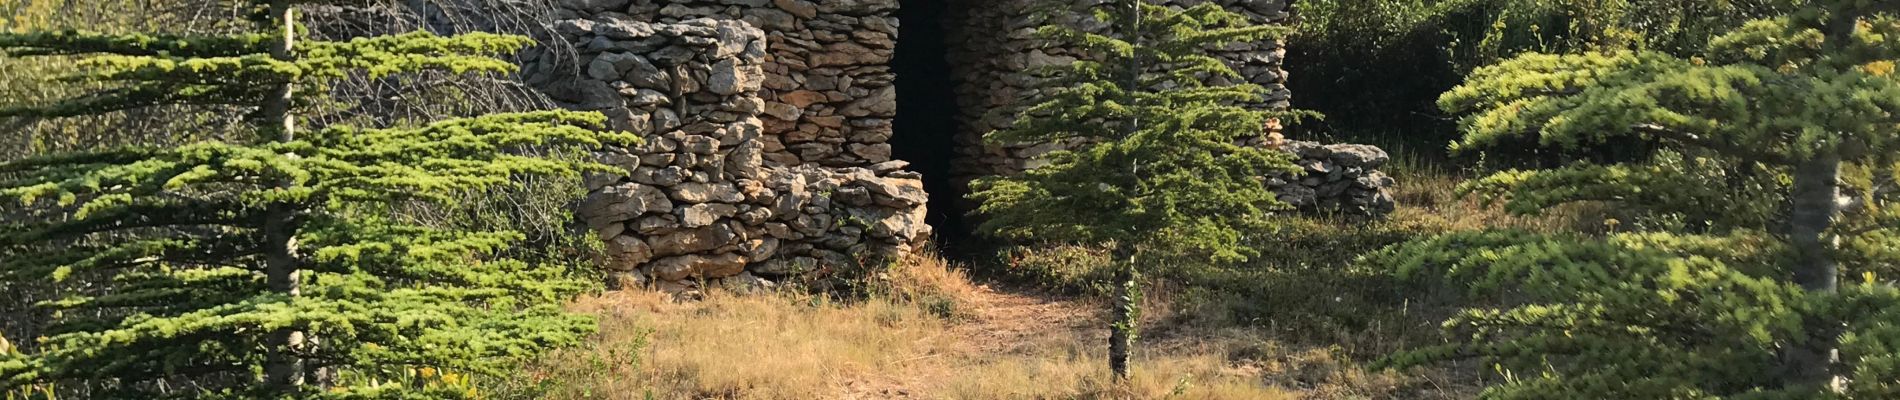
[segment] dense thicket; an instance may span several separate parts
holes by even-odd
[[[1527,52],[1560,53],[1603,50],[1644,50],[1685,55],[1701,50],[1710,38],[1751,19],[1786,11],[1791,5],[1779,0],[1310,0],[1295,3],[1299,32],[1289,43],[1289,84],[1300,106],[1335,117],[1302,126],[1305,134],[1333,134],[1345,139],[1420,146],[1431,150],[1456,137],[1454,123],[1434,103],[1438,95],[1457,85],[1473,69]]]
[[[1110,367],[1118,378],[1127,377],[1127,359],[1139,319],[1140,272],[1173,262],[1202,263],[1244,260],[1249,253],[1238,244],[1248,229],[1260,226],[1269,211],[1285,207],[1264,184],[1264,177],[1276,171],[1293,171],[1288,155],[1278,151],[1236,144],[1262,135],[1269,117],[1285,114],[1249,110],[1239,104],[1259,101],[1265,90],[1254,84],[1210,84],[1214,75],[1240,81],[1238,73],[1204,50],[1226,43],[1284,35],[1285,27],[1249,25],[1245,17],[1210,3],[1178,10],[1143,0],[1123,0],[1078,10],[1062,2],[1047,3],[1047,14],[1086,13],[1109,32],[1097,33],[1058,23],[1042,27],[1039,36],[1095,56],[1049,70],[1042,83],[1046,92],[1007,129],[987,134],[986,140],[1014,144],[1059,142],[1080,144],[1078,149],[1045,154],[1048,164],[1017,175],[978,180],[971,197],[981,202],[978,212],[986,218],[979,230],[1002,238],[1024,242],[1111,245],[1121,272],[1110,346]]]
[[[24,351],[0,355],[0,385],[10,388],[39,387],[78,397],[339,397],[425,395],[432,398],[477,396],[465,386],[469,374],[494,373],[509,362],[551,346],[574,343],[592,327],[587,319],[562,313],[556,304],[576,289],[561,267],[507,256],[521,234],[422,221],[400,211],[422,204],[453,204],[469,193],[516,185],[522,175],[575,178],[581,171],[608,169],[594,164],[525,154],[560,154],[635,140],[628,135],[600,133],[601,115],[567,112],[499,114],[385,129],[306,125],[323,119],[299,114],[323,103],[333,82],[359,73],[372,79],[419,71],[474,73],[512,71],[513,64],[491,57],[529,44],[527,38],[489,34],[442,36],[424,33],[356,38],[345,41],[300,40],[296,6],[280,0],[243,6],[257,28],[225,35],[110,34],[81,31],[48,31],[0,34],[0,47],[13,56],[72,57],[80,66],[64,79],[98,84],[101,89],[0,110],[0,115],[53,118],[153,107],[203,106],[239,110],[248,127],[213,136],[228,139],[171,146],[116,147],[41,155],[0,164],[0,198],[16,203],[0,227],[0,282],[54,285],[64,296],[37,305],[57,311],[52,325]]]
[[[1529,141],[1552,147],[1589,148],[1620,140],[1650,143],[1662,151],[1617,163],[1579,162],[1560,168],[1505,172],[1465,184],[1463,190],[1501,201],[1515,212],[1538,213],[1568,202],[1610,202],[1624,213],[1620,232],[1604,236],[1493,231],[1458,233],[1404,244],[1367,258],[1368,262],[1396,267],[1403,275],[1437,277],[1467,286],[1504,304],[1467,310],[1446,324],[1456,333],[1454,344],[1399,355],[1399,364],[1476,357],[1496,365],[1506,380],[1484,392],[1486,398],[1891,398],[1900,394],[1894,349],[1900,348],[1900,332],[1892,323],[1900,314],[1900,294],[1892,286],[1896,253],[1895,155],[1900,153],[1900,82],[1894,71],[1900,56],[1900,3],[1830,0],[1804,5],[1782,15],[1753,20],[1710,40],[1688,57],[1661,50],[1590,51],[1565,55],[1527,54],[1480,69],[1439,101],[1448,112],[1461,113],[1464,136],[1453,149],[1473,149]]]

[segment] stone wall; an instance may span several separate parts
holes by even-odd
[[[767,34],[740,20],[692,19],[669,23],[649,23],[605,12],[588,18],[559,21],[553,29],[578,50],[570,55],[554,49],[530,56],[529,80],[571,108],[604,111],[613,127],[641,134],[646,142],[635,148],[609,150],[598,155],[603,162],[624,170],[625,174],[591,174],[585,181],[589,194],[579,205],[577,214],[607,241],[604,264],[615,287],[650,285],[672,292],[691,292],[706,284],[753,286],[797,278],[822,277],[831,271],[919,250],[931,232],[923,222],[926,197],[918,174],[903,170],[905,162],[889,161],[842,168],[770,159],[770,144],[779,133],[769,132],[760,117],[769,103],[760,96],[768,76]],[[569,57],[582,72],[563,72],[561,57]]]
[[[705,283],[759,284],[818,275],[867,261],[917,251],[929,237],[921,178],[891,158],[890,138],[897,105],[890,63],[897,40],[896,0],[558,0],[560,22],[553,27],[550,47],[524,55],[525,79],[565,107],[607,113],[613,128],[639,133],[649,140],[642,146],[600,154],[628,174],[589,176],[580,215],[609,242],[606,264],[618,285],[656,285],[672,291],[690,291]],[[1006,125],[1022,99],[1035,96],[1028,69],[1073,60],[1071,51],[1036,46],[1021,10],[1028,0],[944,0],[956,2],[946,20],[911,23],[948,23],[953,79],[958,80],[957,109],[960,130],[953,150],[953,184],[964,184],[977,176],[1019,172],[1056,145],[1002,148],[982,145],[981,134]],[[1376,215],[1391,210],[1390,179],[1376,170],[1386,159],[1383,152],[1369,146],[1284,143],[1275,136],[1278,126],[1265,126],[1259,145],[1277,145],[1298,155],[1306,173],[1266,180],[1284,200],[1310,211]],[[1285,109],[1288,100],[1279,42],[1237,44],[1218,51],[1249,80],[1267,87],[1271,94],[1256,107]],[[1264,23],[1277,23],[1286,17],[1284,0],[1217,0]]]
[[[759,66],[766,72],[762,87],[765,160],[780,165],[864,166],[891,160],[892,121],[896,112],[894,77],[889,66],[898,33],[897,0],[558,0],[563,19],[614,18],[669,24],[700,18],[744,21],[765,32],[765,52]]]
[[[1292,141],[1282,144],[1281,148],[1297,156],[1295,163],[1304,171],[1300,175],[1268,177],[1267,184],[1277,193],[1280,200],[1308,213],[1341,213],[1354,216],[1371,216],[1384,215],[1394,210],[1396,203],[1387,190],[1396,182],[1378,169],[1389,160],[1388,154],[1378,147],[1358,144],[1342,144],[1324,145],[1314,142]]]

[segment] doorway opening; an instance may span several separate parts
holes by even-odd
[[[951,166],[957,154],[954,144],[957,125],[956,85],[948,58],[949,50],[946,27],[950,4],[944,0],[902,0],[898,13],[900,32],[892,67],[896,75],[897,113],[894,123],[895,134],[890,140],[894,157],[911,162],[910,169],[921,173],[930,198],[927,221],[934,229],[940,249],[945,257],[965,258],[970,230],[952,207],[965,193],[968,188],[958,187],[951,178]]]

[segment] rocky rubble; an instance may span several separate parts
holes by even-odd
[[[529,81],[568,107],[605,112],[613,128],[641,134],[646,141],[636,148],[612,149],[597,155],[602,162],[618,168],[625,174],[593,174],[585,178],[588,195],[577,207],[577,214],[606,241],[602,265],[610,271],[610,283],[619,287],[651,285],[671,292],[691,292],[703,285],[761,286],[788,279],[821,276],[830,271],[916,251],[928,237],[931,229],[924,222],[926,196],[918,173],[903,170],[904,161],[860,162],[858,167],[838,168],[771,158],[774,133],[765,130],[766,101],[759,96],[767,80],[766,33],[740,20],[691,19],[670,23],[648,23],[604,12],[589,18],[559,21],[554,29],[578,51],[565,56],[554,50],[530,56]],[[563,56],[581,71],[568,75],[561,74]]]
[[[569,19],[607,19],[649,21],[660,24],[676,24],[703,18],[745,22],[765,33],[764,56],[758,65],[765,72],[761,86],[764,159],[779,165],[818,164],[828,166],[863,166],[891,160],[892,121],[896,112],[894,76],[889,67],[898,35],[897,0],[560,0],[558,17]]]
[[[1269,177],[1266,182],[1279,196],[1280,200],[1296,207],[1302,211],[1319,213],[1336,212],[1348,215],[1370,216],[1387,214],[1395,209],[1396,203],[1387,190],[1396,182],[1378,169],[1390,159],[1387,153],[1375,146],[1356,144],[1342,144],[1324,145],[1314,142],[1290,141],[1279,147],[1297,157],[1294,163],[1302,168],[1303,172],[1295,175]]]

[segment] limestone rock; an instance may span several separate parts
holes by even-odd
[[[737,94],[743,91],[755,91],[759,89],[763,79],[762,73],[757,66],[747,65],[738,65],[736,61],[728,58],[720,61],[713,66],[706,89],[716,94],[725,95]]]
[[[736,234],[725,224],[714,224],[696,229],[683,230],[668,234],[656,236],[646,239],[655,255],[668,256],[705,252],[734,243],[737,238]]]
[[[608,259],[606,268],[615,271],[631,271],[651,260],[654,254],[651,247],[641,240],[630,236],[613,236],[608,241],[604,250]]]
[[[599,229],[609,224],[629,220],[648,212],[670,212],[673,206],[664,193],[650,186],[629,183],[613,186],[605,187],[588,195],[580,204],[578,212],[592,228]]]
[[[647,272],[658,278],[669,281],[678,281],[690,278],[703,278],[707,279],[734,276],[744,271],[748,261],[741,255],[728,253],[710,256],[694,254],[657,259],[647,265]]]
[[[894,115],[896,111],[896,94],[895,87],[886,87],[877,90],[869,96],[858,99],[845,106],[841,112],[842,115],[853,117],[862,117],[875,115],[880,116]]]
[[[722,218],[729,218],[737,214],[737,207],[728,204],[711,203],[697,204],[680,209],[680,221],[683,227],[696,228],[710,225]]]
[[[921,181],[910,179],[882,178],[865,179],[862,184],[873,193],[882,197],[889,198],[893,207],[910,207],[924,204],[928,199],[928,194],[924,189]]]
[[[1384,150],[1374,146],[1358,144],[1336,144],[1326,146],[1331,152],[1331,160],[1344,167],[1371,169],[1380,167],[1390,158]]]
[[[743,201],[743,197],[736,187],[729,183],[715,183],[686,182],[673,186],[672,193],[672,199],[687,203],[705,203],[712,202],[735,203]]]
[[[818,13],[818,6],[810,1],[804,0],[773,0],[773,3],[781,9],[800,18],[807,19],[817,18]]]

